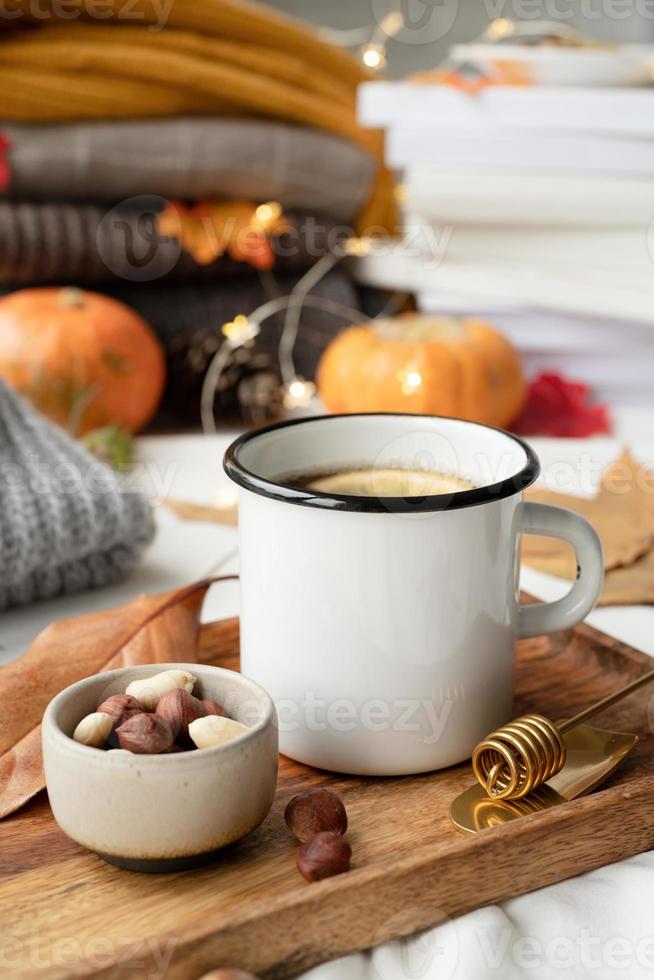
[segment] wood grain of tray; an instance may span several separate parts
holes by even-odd
[[[472,782],[467,764],[431,775],[386,779],[347,778],[313,770],[282,758],[277,799],[263,826],[224,853],[216,864],[198,871],[162,876],[141,875],[113,868],[67,839],[54,823],[44,793],[19,814],[0,823],[0,974],[17,978],[87,976],[98,978],[155,977],[189,980],[216,966],[240,966],[271,980],[289,977],[326,960],[433,925],[445,915],[450,917],[553,883],[654,847],[654,744],[647,711],[651,695],[646,689],[601,715],[599,725],[638,733],[642,740],[624,766],[600,792],[473,836],[459,835],[450,824],[448,810],[453,797]],[[537,710],[553,718],[564,717],[651,669],[649,657],[584,625],[570,632],[520,643],[518,653],[516,713]],[[295,870],[296,846],[282,820],[285,803],[298,789],[323,784],[341,794],[349,811],[354,864],[350,874],[307,885]],[[238,621],[230,620],[203,627],[199,659],[236,669],[238,665]]]

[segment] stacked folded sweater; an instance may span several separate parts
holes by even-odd
[[[255,269],[225,253],[208,264],[201,264],[183,247],[178,239],[161,231],[158,222],[163,203],[160,198],[142,194],[109,208],[86,202],[10,202],[0,200],[0,282],[5,285],[50,284],[58,283],[91,286],[114,280],[141,282],[160,280],[227,282],[255,276]],[[343,234],[342,229],[312,215],[290,211],[287,216],[288,230],[276,237],[274,245],[274,274],[301,273],[326,252]]]
[[[358,127],[355,115],[356,87],[364,74],[353,58],[312,35],[297,23],[253,4],[224,0],[175,0],[161,9],[143,0],[130,5],[131,19],[126,23],[119,0],[104,3],[101,22],[83,0],[67,4],[66,20],[58,21],[60,5],[43,0],[36,21],[30,22],[32,5],[14,0],[12,30],[3,32],[0,83],[13,93],[1,110],[0,138],[0,286],[5,290],[31,284],[68,283],[115,295],[144,314],[164,341],[169,355],[168,415],[197,418],[197,386],[178,386],[180,350],[186,359],[205,334],[217,335],[222,322],[240,312],[247,313],[274,294],[284,293],[341,235],[393,226],[391,179],[383,167],[380,135]],[[175,237],[161,233],[157,215],[170,201],[280,202],[289,227],[276,243],[272,275],[261,276],[250,265],[224,255],[202,266]],[[314,340],[298,351],[304,374],[311,376],[319,349],[344,323],[330,314],[312,314],[308,327]],[[323,294],[347,306],[357,306],[356,293],[344,274],[337,269],[322,285]],[[275,325],[262,338],[274,362]]]

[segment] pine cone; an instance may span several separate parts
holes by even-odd
[[[252,425],[262,424],[277,417],[282,407],[281,381],[269,355],[254,348],[239,348],[231,353],[229,361],[219,378],[214,401],[214,414],[217,419],[238,419]],[[176,418],[194,424],[198,423],[201,389],[207,370],[224,339],[218,331],[197,330],[189,335],[180,334],[171,341],[168,359],[169,373],[168,379],[169,403],[174,404]]]
[[[281,380],[268,354],[245,347],[233,351],[228,365],[221,375],[216,388],[214,410],[217,417],[237,417],[252,425],[259,425],[280,415],[282,404]]]

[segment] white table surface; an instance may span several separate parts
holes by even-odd
[[[370,952],[321,966],[306,975],[307,980],[467,980],[530,978],[629,978],[654,977],[654,851],[449,922],[405,942],[385,944]],[[208,575],[238,570],[237,533],[232,528],[180,520],[161,506],[157,511],[158,534],[141,565],[126,581],[112,587],[5,613],[0,618],[0,663],[7,662],[25,649],[40,630],[55,619],[109,607],[127,601],[139,593],[161,591]],[[222,454],[235,433],[227,432],[214,436],[169,436],[141,438],[138,445],[139,480],[152,496],[211,503],[229,485],[221,466]],[[640,460],[654,467],[654,412],[624,411],[618,415],[614,437],[585,440],[531,440],[542,461],[544,482],[563,491],[591,494],[603,468],[627,445]],[[599,608],[587,618],[595,626],[654,656],[654,606]],[[218,583],[209,592],[202,615],[205,621],[239,614],[238,583]],[[566,592],[568,584],[525,568],[522,586],[542,599],[553,599]]]

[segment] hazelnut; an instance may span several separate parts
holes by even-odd
[[[293,797],[286,806],[284,817],[287,824],[292,833],[302,842],[308,841],[318,833],[328,831],[342,835],[346,833],[348,825],[348,820],[346,810],[340,798],[329,790],[320,788],[305,791]]]
[[[248,731],[246,726],[234,720],[222,716],[208,715],[191,722],[188,729],[190,737],[198,749],[210,748],[224,743]]]
[[[121,748],[137,754],[152,754],[167,753],[173,745],[174,737],[171,727],[165,719],[156,714],[142,713],[133,716],[123,723],[116,731]]]
[[[179,688],[191,693],[195,684],[196,678],[188,672],[178,669],[169,669],[151,677],[134,680],[128,685],[126,693],[134,697],[140,704],[143,711],[154,711],[161,697],[169,691]]]
[[[156,714],[164,718],[170,725],[175,737],[184,741],[188,741],[188,725],[198,718],[204,717],[206,712],[203,702],[182,689],[176,688],[163,695],[159,701],[156,710]]]
[[[300,847],[297,856],[297,868],[307,881],[315,881],[350,871],[351,847],[341,835],[331,832],[321,832]]]
[[[237,969],[217,969],[203,975],[199,980],[259,980],[254,975],[248,972]]]
[[[132,696],[125,694],[116,694],[108,698],[98,706],[97,711],[105,713],[111,716],[114,728],[119,727],[122,723],[135,714],[141,713],[143,709],[138,701]]]
[[[200,702],[205,707],[205,715],[227,716],[225,710],[218,704],[214,701],[209,699],[205,699]]]
[[[100,748],[105,744],[113,726],[113,720],[111,716],[103,712],[95,712],[88,715],[81,720],[75,729],[73,735],[73,739],[82,744],[93,747]]]

